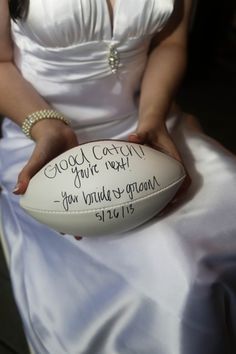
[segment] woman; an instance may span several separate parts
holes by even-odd
[[[2,0],[0,4],[0,111],[5,116],[0,156],[1,170],[0,180],[3,190],[1,197],[1,211],[3,223],[3,234],[9,254],[11,275],[15,295],[28,337],[36,353],[64,354],[85,353],[192,354],[196,353],[211,354],[232,352],[235,347],[233,322],[235,317],[230,300],[234,297],[232,285],[236,244],[234,237],[236,229],[234,211],[236,192],[234,185],[235,159],[202,133],[181,114],[170,113],[170,106],[186,65],[186,45],[191,6],[191,0],[131,0],[127,1],[85,0],[49,0],[11,1]],[[185,202],[163,218],[155,219],[136,230],[120,236],[101,237],[94,239],[84,238],[80,243],[68,236],[62,237],[26,216],[19,207],[18,196],[24,193],[31,177],[51,158],[79,143],[102,138],[122,139],[149,144],[184,162],[192,178],[192,184],[185,196]],[[68,117],[71,123],[67,126],[64,116]]]

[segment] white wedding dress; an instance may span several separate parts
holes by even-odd
[[[19,127],[7,118],[3,124],[3,137],[0,142],[0,183],[2,187],[0,202],[1,210],[2,234],[9,258],[9,265],[15,296],[29,341],[37,354],[221,354],[236,352],[236,161],[234,157],[214,141],[203,134],[190,130],[181,116],[171,116],[168,121],[168,126],[179,148],[192,179],[191,187],[183,200],[165,216],[157,217],[135,230],[121,235],[92,238],[84,238],[79,242],[70,236],[62,236],[33,220],[19,206],[19,198],[11,193],[19,172],[28,159],[34,147],[34,143],[23,135]],[[27,22],[12,23],[15,62],[22,74],[51,105],[69,117],[81,142],[105,138],[126,139],[129,133],[135,130],[137,119],[138,92],[147,57],[147,51],[152,35],[164,27],[173,10],[174,0],[116,0],[112,27],[106,0],[31,0]],[[113,73],[108,61],[112,44],[120,55],[117,72]]]

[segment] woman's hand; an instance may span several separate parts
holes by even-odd
[[[145,144],[170,156],[182,163],[184,165],[179,152],[167,130],[165,123],[163,123],[157,128],[150,128],[144,126],[142,127],[139,126],[136,132],[129,135],[128,141],[141,144]],[[185,168],[186,173],[186,177],[182,185],[176,195],[174,200],[179,199],[186,191],[189,187],[191,183],[191,179],[188,173]]]
[[[132,142],[141,144],[145,144],[151,147],[169,155],[174,158],[181,162],[182,162],[181,157],[171,137],[170,136],[164,123],[162,125],[157,128],[147,128],[149,127],[138,128],[136,132],[129,135],[129,141]]]
[[[78,145],[77,138],[73,130],[62,122],[58,120],[50,119],[46,119],[39,122],[33,126],[31,133],[33,139],[36,143],[35,148],[28,162],[24,167],[18,176],[18,180],[15,188],[13,192],[18,195],[24,194],[28,186],[30,179],[48,162],[52,159],[65,151]]]
[[[52,159],[65,151],[78,145],[78,141],[76,136],[73,130],[62,122],[58,120],[48,120],[46,119],[39,122],[33,126],[31,133],[33,139],[35,140],[36,144],[35,148],[28,162],[24,167],[20,173],[18,177],[18,181],[15,188],[13,192],[18,195],[24,194],[28,186],[30,179],[48,162]],[[79,236],[74,236],[75,239],[79,241],[83,238]]]

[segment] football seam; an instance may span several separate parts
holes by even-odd
[[[126,202],[118,204],[111,206],[102,207],[94,209],[77,211],[58,211],[44,210],[28,207],[23,207],[24,209],[30,211],[34,211],[43,214],[66,214],[64,215],[73,214],[84,214],[93,213],[97,211],[106,210],[110,209],[109,210],[132,204],[135,204],[141,201],[152,197],[163,192],[167,189],[176,185],[177,184],[187,176],[185,175],[184,175],[166,187],[162,188],[162,189],[155,192],[146,196]]]

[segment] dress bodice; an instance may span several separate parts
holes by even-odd
[[[30,0],[30,5],[28,17],[26,21],[15,26],[26,36],[44,47],[61,48],[76,45],[83,42],[100,41],[114,41],[123,42],[130,38],[134,38],[155,33],[163,27],[172,12],[174,0],[131,0],[127,1],[121,0],[116,0],[115,2],[112,26],[108,8],[107,0],[62,0],[59,2],[55,0]]]
[[[107,0],[49,0],[31,0],[27,19],[16,23],[12,22],[12,32],[15,45],[15,62],[22,74],[50,104],[71,119],[74,126],[85,127],[99,126],[104,133],[103,124],[112,124],[126,120],[127,125],[127,117],[135,116],[137,109],[136,99],[145,65],[151,37],[163,28],[172,13],[174,0],[116,0],[113,18],[113,23],[111,23]],[[117,59],[117,73],[112,72],[112,62]],[[111,51],[115,48],[117,54],[115,59]],[[122,125],[121,131],[127,128]],[[104,137],[109,137],[108,131]]]

